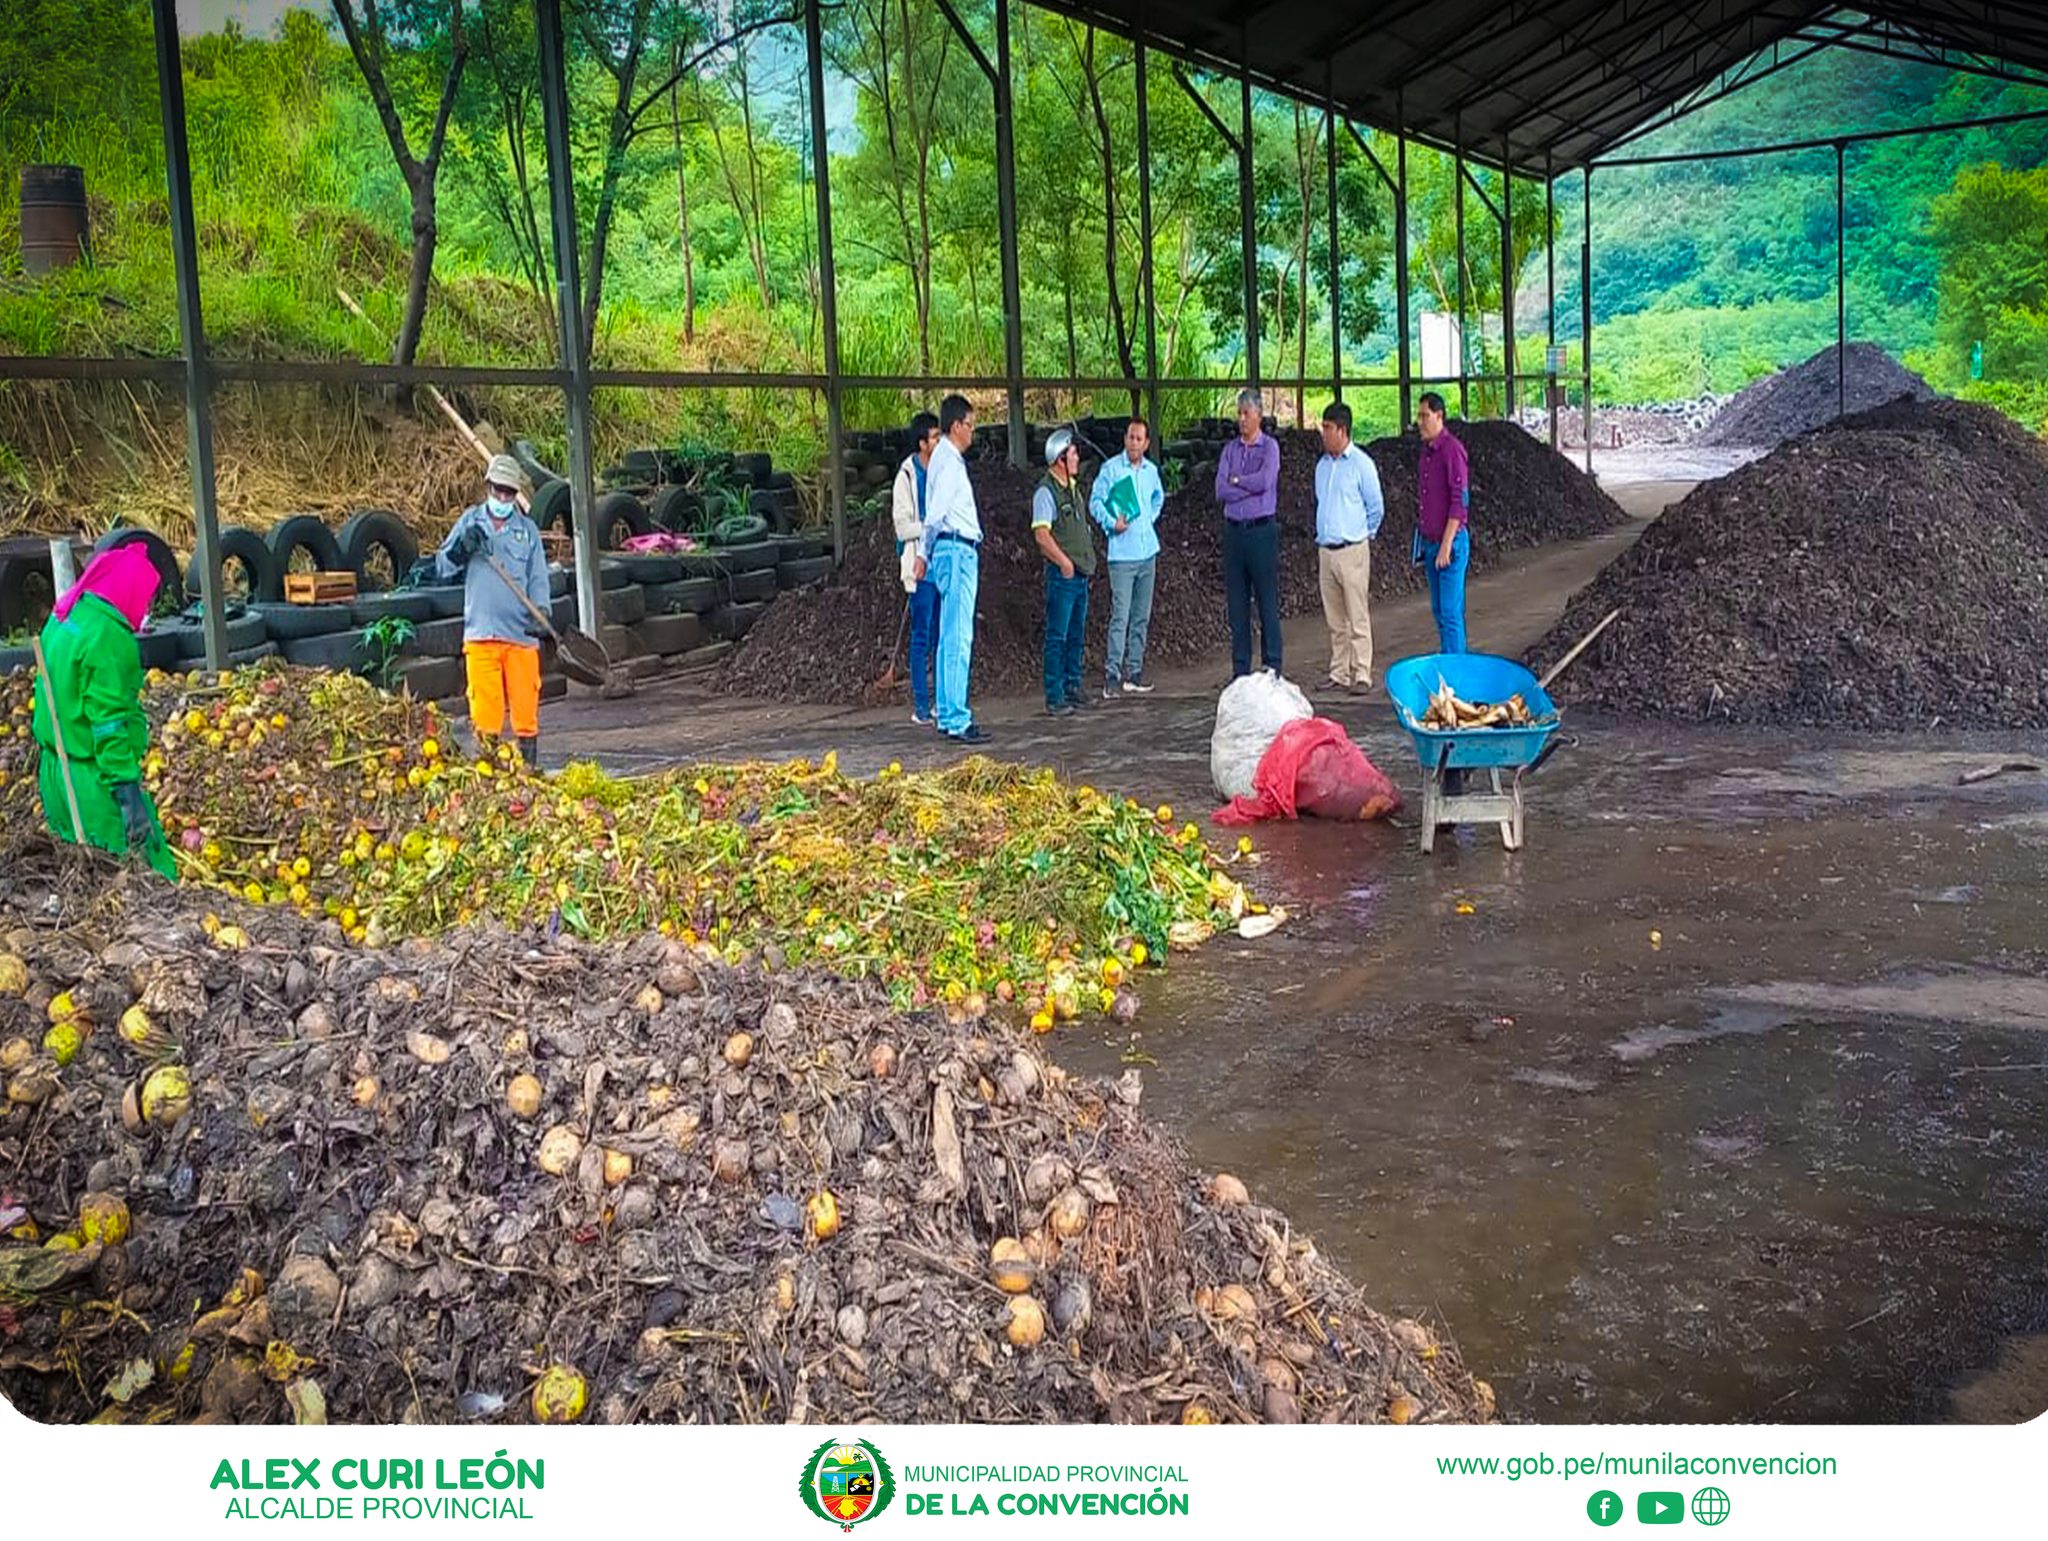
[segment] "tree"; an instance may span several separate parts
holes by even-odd
[[[2048,241],[2048,168],[2021,172],[1987,164],[1963,168],[1950,191],[1934,201],[1929,230],[1938,259],[1936,336],[1945,379],[1959,386],[1970,379],[1972,353],[1982,345],[1982,377],[1989,382],[2048,380]]]
[[[331,0],[336,19],[369,91],[387,141],[410,197],[412,245],[405,310],[393,348],[393,362],[403,366],[413,363],[423,327],[439,227],[436,202],[441,161],[468,54],[460,0],[359,0],[338,0]],[[423,155],[415,153],[398,96],[402,91],[415,109],[434,102]],[[428,97],[418,77],[428,71],[439,76],[438,92]],[[393,56],[391,28],[411,46],[406,57]]]

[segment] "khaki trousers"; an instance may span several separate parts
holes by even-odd
[[[1330,676],[1340,684],[1364,686],[1372,682],[1373,647],[1369,608],[1370,544],[1363,541],[1342,549],[1318,549],[1321,598],[1331,639]]]

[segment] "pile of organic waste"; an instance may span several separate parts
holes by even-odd
[[[1478,728],[1533,726],[1537,721],[1520,693],[1513,693],[1500,703],[1469,702],[1459,698],[1450,684],[1440,679],[1438,687],[1430,693],[1426,710],[1421,719],[1422,727],[1450,731]]]
[[[144,770],[184,879],[330,923],[332,945],[389,943],[483,920],[600,940],[651,930],[713,945],[730,961],[754,953],[779,966],[820,960],[845,975],[881,980],[901,1006],[939,1001],[967,1017],[1013,1005],[1040,1030],[1087,1011],[1136,1014],[1132,974],[1235,924],[1271,921],[1219,858],[1171,812],[976,757],[938,773],[905,773],[894,764],[869,781],[842,776],[831,753],[822,760],[702,766],[627,780],[577,764],[548,779],[526,773],[509,749],[495,762],[466,759],[433,708],[386,694],[359,678],[266,665],[230,675],[152,679],[145,696],[154,731]],[[0,681],[0,815],[8,829],[40,826],[29,731],[30,675]]]
[[[384,950],[338,946],[334,928],[278,906],[249,906],[29,835],[0,853],[0,1395],[45,1421],[526,1422],[1449,1421],[1489,1418],[1493,1395],[1423,1323],[1378,1316],[1302,1236],[1228,1174],[1203,1175],[1137,1111],[1137,1072],[1114,1085],[1068,1077],[1004,1024],[955,1025],[937,1010],[898,1014],[875,986],[722,962],[709,947],[651,934],[609,945],[472,926]]]

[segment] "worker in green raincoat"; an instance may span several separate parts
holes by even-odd
[[[141,784],[141,764],[148,747],[148,724],[141,705],[142,669],[136,634],[146,619],[160,578],[141,546],[129,544],[97,554],[73,587],[60,597],[40,635],[47,669],[36,688],[33,728],[39,747],[39,787],[47,823],[59,839],[74,840],[81,825],[85,843],[117,855],[136,853],[164,877],[175,877],[173,860],[151,800]],[[59,729],[76,808],[76,827],[59,751]]]

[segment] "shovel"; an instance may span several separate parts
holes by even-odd
[[[481,552],[482,559],[519,600],[535,621],[557,645],[564,672],[570,677],[588,685],[603,687],[610,681],[611,663],[601,643],[573,626],[559,632],[548,617],[490,552]]]

